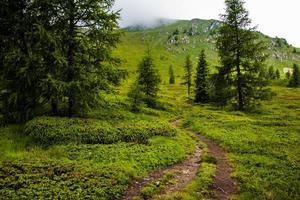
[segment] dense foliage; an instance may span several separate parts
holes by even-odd
[[[208,78],[209,80],[208,73],[208,65],[206,59],[204,50],[203,50],[200,55],[199,58],[196,75],[195,84],[195,102],[198,102],[205,103],[209,101],[209,87]]]
[[[188,94],[189,98],[191,93],[192,79],[192,73],[193,67],[191,59],[189,55],[186,58],[186,59],[185,63],[184,68],[185,73],[184,71],[183,81],[184,80],[183,84],[187,86]]]
[[[52,0],[48,1],[40,0],[29,1],[25,0],[9,1],[1,0],[1,30],[0,34],[1,40],[1,87],[1,99],[5,109],[1,110],[7,121],[25,121],[40,112],[45,104],[51,106],[52,114],[56,115],[61,114],[71,116],[85,113],[87,109],[95,106],[99,100],[99,91],[110,91],[112,85],[118,84],[124,73],[116,68],[119,61],[111,56],[111,51],[118,43],[120,34],[117,23],[119,16],[118,12],[111,11],[114,0],[80,1],[69,0],[65,1]]]
[[[126,123],[114,123],[114,125],[105,121],[82,119],[78,119],[42,117],[31,120],[25,125],[25,133],[33,138],[38,143],[46,146],[54,144],[71,144],[69,143],[78,144],[110,144],[123,141],[124,142],[135,142],[144,144],[148,143],[148,139],[154,136],[173,136],[176,134],[176,130],[165,123],[153,123],[149,121],[126,121]]]
[[[159,73],[154,64],[152,56],[151,56],[149,50],[139,64],[138,71],[137,83],[140,87],[141,90],[145,96],[145,101],[148,105],[149,106],[155,106],[158,93],[159,89],[159,85],[161,81],[161,79]]]
[[[294,63],[293,69],[293,73],[289,82],[289,87],[299,87],[300,85],[300,78],[299,67],[295,64]]]
[[[169,84],[175,84],[175,76],[173,67],[172,64],[169,68]]]
[[[257,33],[255,33],[253,28],[249,28],[251,21],[248,16],[249,15],[248,11],[244,8],[244,0],[226,0],[226,13],[222,17],[223,23],[218,32],[217,43],[217,47],[221,60],[222,68],[222,75],[229,81],[223,82],[228,84],[228,87],[235,92],[230,92],[231,96],[227,96],[228,100],[236,99],[237,109],[243,110],[251,108],[257,104],[260,99],[264,99],[267,95],[266,82],[262,80],[259,75],[261,70],[264,68],[264,62],[267,58],[264,52],[266,49],[262,41],[260,41]]]

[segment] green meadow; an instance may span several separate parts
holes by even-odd
[[[24,124],[10,125],[0,128],[0,199],[93,199],[114,200],[121,199],[130,183],[136,178],[145,176],[150,173],[173,165],[188,158],[195,150],[197,142],[190,133],[174,128],[170,123],[176,119],[182,119],[183,127],[206,136],[224,148],[233,164],[234,173],[232,175],[237,181],[239,192],[233,199],[246,199],[291,200],[300,199],[300,88],[288,89],[283,71],[284,67],[300,64],[300,55],[293,53],[293,47],[283,43],[277,47],[276,40],[259,33],[261,38],[270,45],[269,51],[270,57],[267,62],[268,66],[273,66],[281,71],[281,80],[273,82],[269,87],[275,94],[271,100],[260,102],[260,107],[252,113],[238,112],[229,107],[222,108],[211,104],[195,104],[192,100],[187,98],[187,91],[182,82],[184,60],[187,54],[191,55],[195,69],[197,61],[197,57],[202,49],[206,50],[210,73],[214,72],[220,62],[214,46],[213,24],[217,22],[213,20],[191,20],[162,25],[156,28],[137,30],[123,30],[123,36],[114,54],[122,60],[121,68],[128,71],[128,78],[121,83],[114,94],[103,94],[104,103],[89,112],[86,118],[65,118],[45,116],[36,118]],[[139,113],[132,112],[127,94],[130,86],[136,78],[136,72],[139,62],[149,48],[162,80],[159,93],[159,100],[157,108],[149,108],[143,104]],[[203,160],[197,176],[184,190],[168,196],[164,199],[181,199],[186,200],[209,199],[211,195],[210,189],[215,171],[215,164],[208,159],[205,159],[207,147],[202,143]],[[161,191],[150,184],[143,189],[141,198],[148,199]],[[168,72],[170,64],[174,67],[175,77],[175,84],[170,86]],[[169,43],[175,30],[179,30],[179,43]],[[183,33],[193,27],[196,32],[186,39]],[[173,177],[167,175],[161,180],[167,184]]]

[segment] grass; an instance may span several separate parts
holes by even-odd
[[[216,167],[216,162],[215,158],[209,156],[207,152],[207,146],[203,143],[201,143],[202,149],[201,160],[201,164],[197,175],[194,180],[190,183],[181,191],[180,191],[160,197],[154,198],[156,200],[192,200],[209,199],[213,196],[210,189],[210,185],[211,187],[213,181],[213,177],[215,173]]]
[[[271,88],[279,94],[271,102],[265,102],[261,113],[257,114],[248,114],[237,112],[219,110],[211,106],[198,106],[186,113],[186,122],[193,130],[198,131],[207,136],[221,145],[227,150],[235,168],[234,176],[237,178],[240,190],[239,199],[299,199],[300,195],[299,191],[300,185],[300,161],[299,157],[300,149],[300,107],[299,103],[300,97],[300,90],[281,87]]]
[[[33,141],[33,138],[22,133],[22,127],[12,126],[0,129],[0,141],[2,153],[0,159],[0,193],[1,199],[30,199],[34,198],[51,199],[58,197],[65,199],[80,199],[84,198],[93,199],[120,199],[132,179],[143,176],[150,172],[176,163],[185,159],[188,155],[192,153],[195,147],[195,143],[188,134],[181,132],[174,134],[161,135],[157,134],[148,138],[148,144],[143,144],[129,141],[127,142],[117,141],[111,144],[81,144],[77,143],[59,144],[53,144],[50,146],[45,146]],[[62,129],[58,133],[62,133],[77,129],[81,130],[85,127],[80,119],[72,119],[71,122],[77,126],[70,127],[70,120],[65,119],[61,119],[57,126]],[[108,128],[107,122],[99,120],[92,120],[95,126],[101,128],[103,123]],[[147,130],[149,126],[141,126],[136,129],[141,133],[145,132],[143,128]],[[38,126],[46,127],[44,125],[38,118]],[[46,118],[51,126],[53,119]],[[146,123],[140,120],[137,125]],[[117,128],[111,124],[110,129]],[[165,130],[173,131],[167,126]],[[125,132],[127,133],[132,129],[128,128]],[[42,118],[42,122],[44,122],[45,118]],[[65,122],[65,126],[61,125]]]
[[[209,34],[203,31],[213,21],[202,21],[198,26],[200,33],[190,38],[190,43],[167,46],[168,36],[178,27],[181,32],[193,24],[188,21],[180,21],[171,25],[144,31],[126,33],[114,54],[123,59],[122,68],[128,69],[129,77],[112,95],[102,95],[105,102],[102,106],[88,113],[88,119],[71,119],[42,117],[34,120],[25,126],[25,134],[23,130],[25,125],[11,125],[0,129],[0,199],[83,199],[120,199],[129,184],[134,178],[139,177],[182,160],[194,151],[195,141],[186,133],[172,129],[167,122],[173,119],[183,118],[186,125],[210,138],[226,149],[234,166],[234,175],[237,179],[240,192],[234,199],[279,199],[300,199],[299,189],[300,185],[300,89],[292,89],[281,86],[281,82],[272,86],[272,90],[277,94],[272,101],[264,102],[259,113],[242,113],[207,105],[194,105],[188,101],[186,89],[181,83],[185,56],[191,54],[194,64],[201,49],[206,49],[207,56],[211,72],[218,63],[218,58],[212,43],[208,41]],[[163,79],[159,94],[161,109],[142,108],[140,113],[130,113],[129,103],[126,95],[129,87],[135,78],[138,64],[148,47],[150,47],[157,67]],[[210,186],[215,170],[214,158],[204,157],[197,178],[183,190],[166,198],[189,200],[210,198]],[[291,53],[292,48],[286,46],[272,50],[288,55],[283,60],[272,58],[268,60],[268,64],[280,69],[300,61],[299,56]],[[174,68],[176,79],[176,85],[168,85],[168,69],[171,64]],[[150,185],[144,193],[156,193]],[[153,134],[152,129],[165,131]],[[268,42],[271,38],[265,38]]]

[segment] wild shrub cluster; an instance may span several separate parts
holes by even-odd
[[[42,162],[28,163],[14,161],[16,162],[8,162],[0,163],[0,195],[1,199],[84,199],[119,199],[121,194],[126,186],[129,182],[129,178],[133,175],[125,176],[124,168],[115,166],[115,168],[106,167],[102,167],[95,169],[79,166],[73,163]]]
[[[176,130],[166,123],[157,123],[142,121],[136,121],[113,124],[104,121],[100,121],[83,119],[76,119],[48,117],[40,117],[32,120],[27,123],[24,130],[26,134],[30,136],[38,143],[45,146],[56,144],[66,144],[70,143],[81,144],[110,144],[120,142],[133,142],[147,144],[150,137],[157,136],[173,136],[176,134]]]

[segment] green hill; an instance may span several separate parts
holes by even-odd
[[[220,22],[216,20],[210,20],[194,19],[192,20],[180,20],[169,22],[161,22],[158,26],[150,28],[144,27],[140,25],[128,27],[124,30],[124,35],[116,53],[116,54],[124,60],[123,66],[131,72],[135,72],[138,63],[146,50],[149,48],[152,52],[153,55],[162,74],[163,80],[167,82],[167,74],[169,65],[173,65],[176,72],[181,74],[182,67],[186,55],[190,54],[196,63],[196,58],[202,49],[206,49],[207,58],[212,69],[219,64],[219,60],[215,45],[215,33],[220,24]],[[272,38],[263,34],[258,32],[260,37],[266,44],[268,48],[269,59],[267,61],[268,66],[274,66],[275,70],[277,67],[283,74],[283,67],[292,67],[293,63],[297,63],[300,64],[300,50],[287,43],[286,39],[278,38]]]

